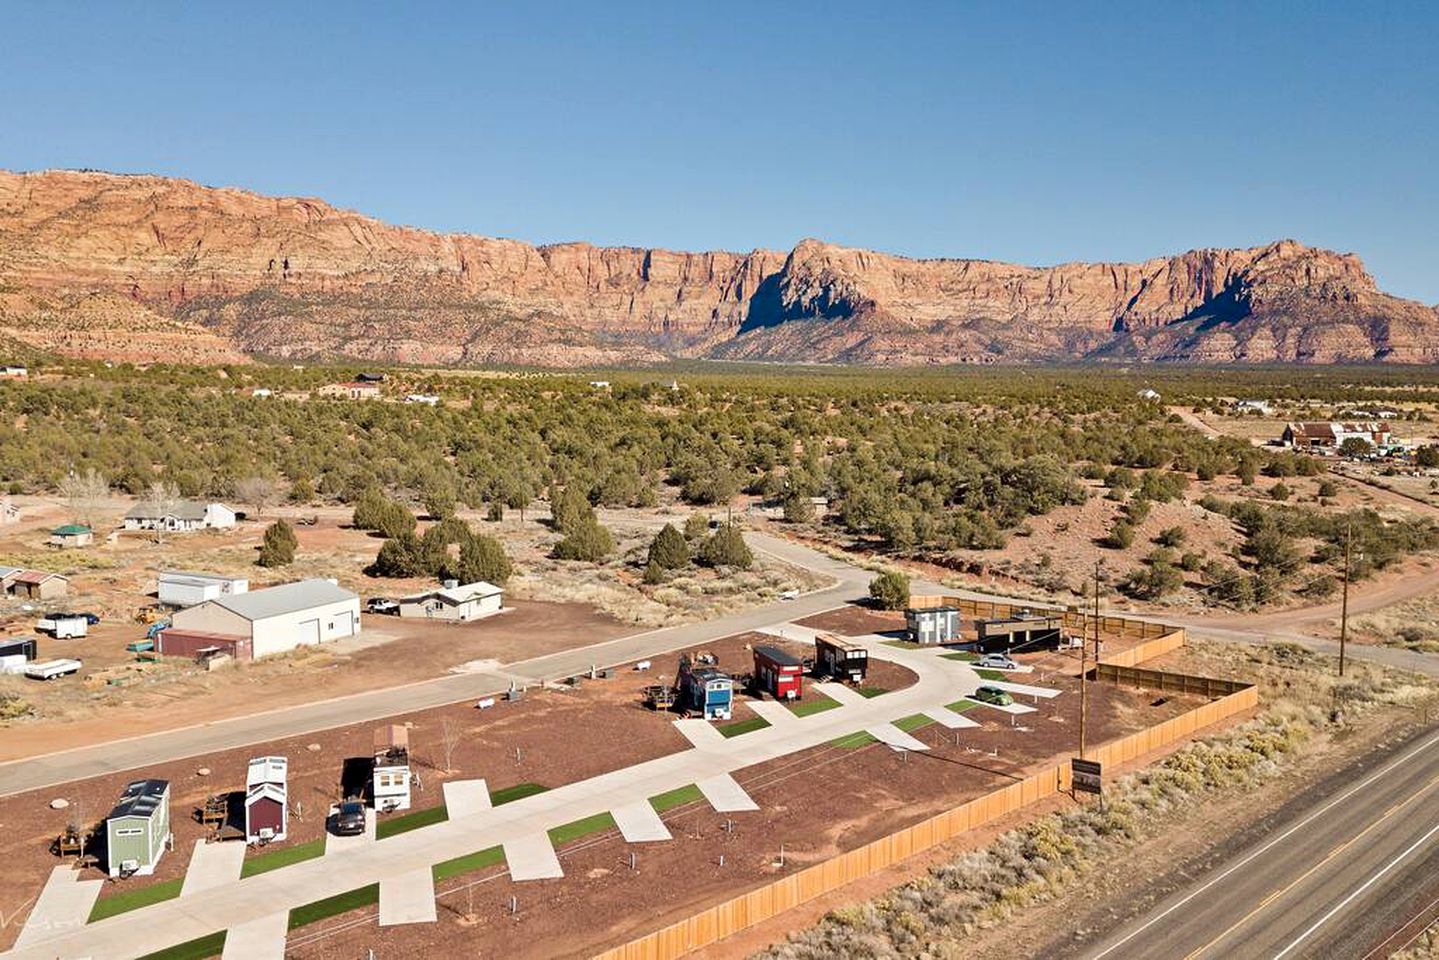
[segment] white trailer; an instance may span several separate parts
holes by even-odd
[[[25,676],[33,679],[46,680],[51,680],[78,672],[83,665],[81,660],[75,659],[62,658],[53,660],[32,662],[25,667],[24,672]]]
[[[87,636],[89,621],[84,617],[64,617],[62,618],[46,618],[37,622],[36,627],[38,631],[49,633],[56,639],[67,639]]]

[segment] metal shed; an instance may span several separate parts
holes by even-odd
[[[288,822],[287,797],[287,757],[269,756],[251,759],[248,766],[245,801],[245,839],[248,844],[263,844],[286,839]]]
[[[107,873],[112,877],[151,874],[171,841],[169,812],[170,788],[168,781],[157,779],[142,779],[128,784],[119,801],[106,820]]]

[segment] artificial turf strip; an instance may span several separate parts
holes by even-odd
[[[504,863],[504,855],[502,846],[495,846],[466,855],[441,862],[432,866],[433,881],[438,882],[471,872]]]
[[[606,811],[550,829],[548,833],[551,843],[556,847],[592,834],[617,828],[611,812]]]
[[[831,740],[829,745],[842,748],[856,748],[878,742],[876,738],[863,730]]]
[[[205,960],[222,954],[226,938],[226,930],[162,949],[142,956],[138,960]]]
[[[790,711],[798,717],[803,717],[819,713],[840,706],[839,702],[829,697],[817,696],[807,700],[788,703]]]
[[[491,806],[499,806],[547,791],[551,789],[541,784],[530,782],[525,782],[490,792]]]
[[[876,687],[861,687],[856,690],[862,696],[868,698],[873,698],[889,692],[888,688]]]
[[[183,878],[174,879],[121,891],[111,896],[101,898],[96,901],[86,922],[93,922],[180,896]]]
[[[671,809],[702,799],[703,795],[697,785],[689,784],[649,798],[649,802],[657,813],[663,813]]]
[[[242,862],[241,878],[248,877],[284,867],[323,855],[326,841],[322,837],[305,843],[281,847],[252,857],[248,857]]]
[[[312,923],[356,909],[378,903],[379,883],[373,883],[362,887],[293,908],[289,911],[288,929],[292,930]]]
[[[727,738],[740,735],[769,727],[770,723],[762,717],[755,716],[744,720],[715,727],[721,735]]]
[[[964,699],[947,705],[947,709],[958,713],[962,713],[981,705],[979,702],[967,699]]]
[[[922,645],[914,641],[904,640],[891,640],[882,642],[887,645],[903,649],[920,649]]]
[[[987,669],[976,669],[975,671],[978,676],[983,679],[993,681],[1004,681],[1006,677],[1006,673],[1002,671]]]
[[[922,713],[919,713],[896,720],[893,725],[898,729],[905,732],[912,732],[933,723],[933,719]]]
[[[382,839],[423,827],[447,821],[448,817],[447,808],[442,804],[435,807],[416,811],[396,817],[388,817],[376,823],[376,839]]]
[[[970,652],[960,651],[941,655],[945,659],[967,662],[973,662],[979,660],[979,655]]]

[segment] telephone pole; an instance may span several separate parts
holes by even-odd
[[[1344,566],[1342,586],[1341,613],[1341,625],[1339,651],[1338,672],[1340,677],[1344,677],[1347,634],[1347,613],[1349,586],[1351,573],[1352,517],[1346,522],[1346,533],[1344,555]]]

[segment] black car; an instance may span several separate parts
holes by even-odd
[[[362,801],[348,800],[340,804],[333,818],[332,830],[335,834],[343,836],[352,836],[364,834],[366,828],[366,808]]]

